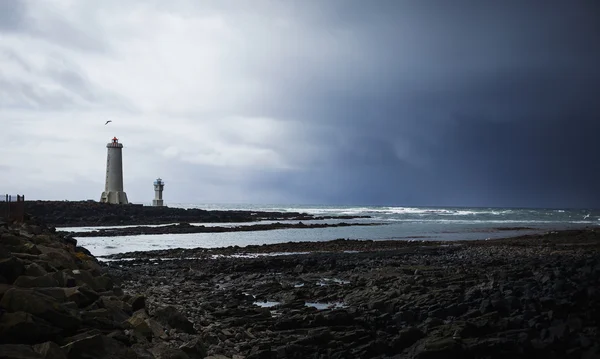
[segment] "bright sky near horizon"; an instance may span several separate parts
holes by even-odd
[[[106,145],[114,135],[124,144],[125,189],[131,202],[151,202],[155,177],[165,179],[165,202],[220,202],[568,207],[600,207],[600,167],[596,142],[600,128],[600,20],[600,7],[595,2],[559,2],[509,1],[486,3],[475,1],[437,1],[417,2],[378,0],[234,1],[0,0],[0,192],[21,193],[32,199],[99,199],[104,186]]]

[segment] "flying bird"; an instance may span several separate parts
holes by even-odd
[[[111,120],[107,120],[105,124],[106,125],[111,122],[113,121]]]

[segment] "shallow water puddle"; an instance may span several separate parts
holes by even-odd
[[[259,306],[259,307],[268,308],[280,305],[281,303],[282,302],[272,301],[266,301],[262,302],[256,301],[257,302],[253,302],[253,304]]]
[[[319,286],[325,286],[333,283],[342,285],[349,284],[350,284],[350,281],[340,279],[336,278],[331,278],[333,279],[328,278],[324,278],[317,282],[316,281],[316,285]]]
[[[305,306],[309,307],[313,307],[319,310],[345,308],[347,307],[344,303],[340,302],[325,303],[317,302],[307,302],[306,301]]]

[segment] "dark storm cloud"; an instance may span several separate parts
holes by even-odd
[[[542,206],[551,207],[576,206],[600,207],[596,186],[600,181],[600,168],[596,159],[595,139],[600,130],[600,6],[598,2],[535,1],[375,1],[223,2],[161,1],[104,3],[106,7],[75,2],[57,13],[50,2],[0,2],[0,31],[7,33],[5,59],[22,73],[11,77],[0,69],[0,93],[10,109],[40,110],[39,120],[65,111],[64,124],[74,120],[67,110],[75,108],[89,110],[82,119],[96,114],[95,109],[114,110],[131,129],[129,141],[152,154],[130,169],[144,181],[150,167],[167,180],[170,199],[226,201],[417,205]],[[129,194],[143,199],[148,188],[138,187]],[[19,34],[28,47],[13,51]],[[35,66],[42,57],[47,63],[43,69]],[[140,118],[129,117],[135,111]]]
[[[386,204],[541,206],[600,206],[600,197],[596,188],[600,178],[595,139],[600,129],[600,70],[600,7],[595,3],[553,3],[511,2],[493,3],[457,2],[417,4],[382,2],[379,7],[340,3],[340,11],[328,15],[337,20],[331,27],[352,29],[359,45],[355,49],[357,58],[366,56],[372,66],[361,67],[353,57],[337,58],[340,66],[328,70],[335,73],[301,73],[305,80],[290,82],[288,102],[284,99],[276,113],[291,116],[336,123],[335,132],[352,139],[352,145],[342,148],[332,141],[333,160],[294,180],[273,174],[271,184],[334,202]],[[333,77],[337,82],[322,81]]]

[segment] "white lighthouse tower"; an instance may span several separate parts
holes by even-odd
[[[127,196],[123,189],[123,177],[122,152],[123,144],[119,143],[117,138],[115,136],[110,143],[107,144],[107,164],[105,189],[101,196],[100,202],[116,204],[128,204]]]
[[[158,207],[163,206],[163,201],[162,194],[164,187],[164,183],[161,178],[158,178],[154,183],[155,197],[152,203],[153,205]]]

